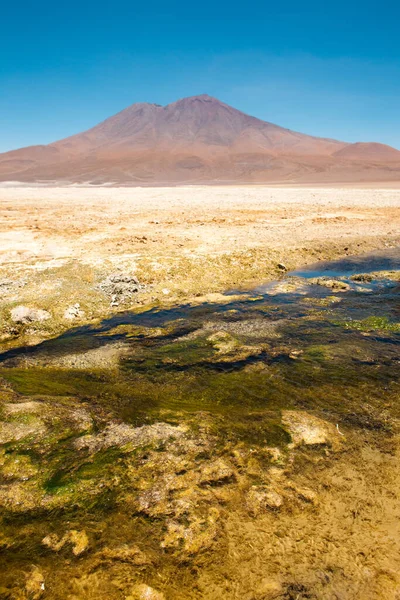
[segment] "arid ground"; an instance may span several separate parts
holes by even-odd
[[[135,189],[101,188],[0,188],[0,259],[2,340],[12,342],[16,328],[9,327],[10,307],[21,304],[50,311],[52,318],[36,324],[27,334],[46,335],[71,326],[71,319],[64,319],[65,310],[78,303],[80,312],[73,320],[75,324],[148,302],[177,302],[275,278],[284,271],[278,265],[290,270],[303,264],[389,247],[398,243],[400,216],[400,189],[257,187],[201,187]],[[112,299],[98,287],[101,281],[115,272],[137,276],[144,289],[127,297]]]
[[[26,600],[400,600],[399,418],[399,262],[400,188],[210,187],[151,188],[0,188],[0,558],[0,599]],[[303,265],[380,250],[389,256],[386,271],[376,273],[363,259],[344,277],[287,277],[288,272]],[[265,291],[251,289],[270,280],[280,280]]]

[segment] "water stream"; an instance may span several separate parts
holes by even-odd
[[[0,431],[0,509],[2,518],[0,598],[17,598],[29,578],[37,576],[50,598],[126,598],[128,587],[143,581],[162,589],[168,597],[204,597],[204,592],[180,594],[183,588],[194,590],[200,562],[222,553],[223,527],[216,515],[244,506],[239,496],[252,486],[265,485],[264,471],[290,456],[291,433],[282,421],[282,411],[299,410],[325,420],[346,436],[366,432],[385,440],[393,434],[393,425],[399,417],[400,335],[399,281],[394,272],[400,270],[400,251],[392,251],[316,265],[285,275],[281,280],[248,290],[230,290],[221,302],[160,307],[117,314],[99,323],[75,328],[35,346],[16,348],[0,353],[0,367],[3,427]],[[101,589],[90,594],[89,587],[95,586],[95,573]]]

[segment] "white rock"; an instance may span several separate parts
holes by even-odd
[[[11,318],[15,323],[19,323],[26,324],[34,322],[42,322],[47,320],[51,318],[51,314],[46,310],[29,308],[29,307],[23,305],[19,305],[11,310]]]
[[[85,313],[80,309],[80,305],[81,304],[77,303],[76,304],[67,308],[64,313],[64,319],[71,320],[84,317]]]
[[[339,435],[336,429],[332,424],[307,413],[303,411],[288,410],[282,412],[282,421],[292,438],[294,447],[303,444],[312,446],[325,445],[329,445],[334,448],[340,445],[338,439]]]

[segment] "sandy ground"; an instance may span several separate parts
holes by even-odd
[[[80,303],[80,315],[75,320],[92,320],[110,312],[152,302],[178,302],[277,277],[281,271],[278,266],[281,262],[289,269],[303,264],[395,245],[398,241],[400,217],[400,189],[324,188],[249,186],[222,187],[190,186],[177,188],[92,188],[84,187],[54,188],[4,187],[0,189],[0,265],[2,337],[4,342],[14,339],[18,332],[9,323],[10,309],[19,304],[50,311],[52,318],[25,331],[24,335],[49,335],[72,324],[64,318],[65,309]],[[129,298],[114,300],[99,290],[98,285],[108,274],[116,272],[136,274],[145,289]]]

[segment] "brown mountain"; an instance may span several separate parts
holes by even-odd
[[[391,147],[375,143],[359,143],[353,144],[301,134],[247,115],[207,95],[201,95],[180,100],[165,107],[146,103],[135,104],[87,131],[45,146],[34,146],[0,154],[0,181],[84,183],[110,183],[134,185],[172,183],[287,182],[322,182],[400,179],[400,152]]]
[[[348,144],[343,148],[335,152],[335,156],[357,160],[376,161],[399,161],[399,151],[390,146],[383,144],[371,142],[370,143],[356,142],[358,143]]]

